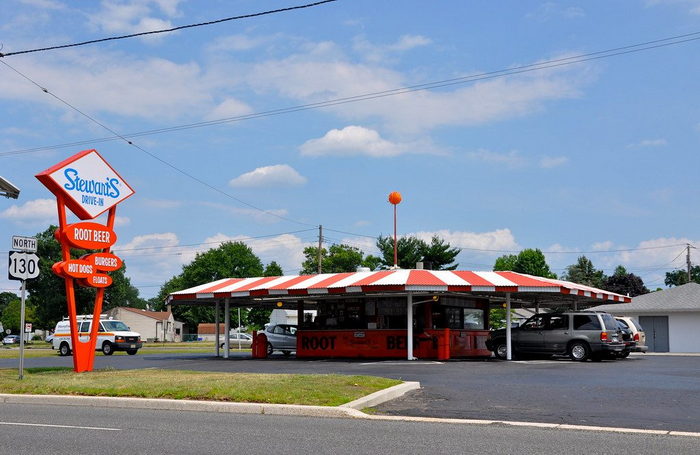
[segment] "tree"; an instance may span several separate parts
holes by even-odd
[[[456,256],[460,253],[460,248],[453,248],[445,241],[436,236],[432,236],[430,244],[414,236],[407,237],[400,237],[397,241],[397,251],[398,267],[406,269],[414,269],[417,262],[423,262],[425,268],[436,270],[453,270],[457,268],[458,264],[454,263]],[[377,240],[376,246],[381,251],[381,265],[386,268],[394,266],[394,241],[392,237],[388,236],[380,236]]]
[[[675,270],[671,272],[666,272],[665,284],[670,287],[683,285],[688,283],[687,270]],[[691,266],[691,281],[696,283],[700,283],[700,266]]]
[[[597,270],[586,256],[580,256],[577,261],[577,263],[567,266],[565,274],[562,277],[562,279],[576,283],[598,288],[602,288],[607,278],[602,270]]]
[[[620,264],[616,269],[613,275],[605,279],[604,283],[601,287],[606,290],[623,295],[628,295],[631,297],[635,297],[639,295],[646,294],[650,292],[646,287],[640,277],[631,273],[627,273],[626,269]]]
[[[372,268],[376,267],[376,258],[372,256],[364,257],[364,253],[358,248],[343,244],[331,245],[328,250],[321,248],[321,256],[322,272],[327,273],[333,273],[352,272],[356,271],[358,267],[364,266]],[[304,249],[304,260],[300,274],[315,274],[318,270],[318,247],[308,247]]]
[[[263,275],[267,277],[270,276],[281,276],[284,274],[282,269],[280,265],[275,261],[271,261],[265,268]]]
[[[19,297],[14,293],[10,292],[1,292],[0,295],[0,314],[1,316],[7,306],[10,302],[15,300]]]
[[[54,275],[51,269],[53,264],[62,260],[61,246],[54,236],[57,226],[51,226],[37,235],[37,254],[40,258],[39,263],[40,275],[35,279],[27,281],[27,290],[35,310],[35,324],[38,328],[47,329],[53,329],[57,321],[67,314],[67,309],[65,285],[64,279]],[[145,307],[146,302],[140,298],[138,290],[131,285],[129,278],[125,276],[126,264],[119,270],[107,273],[113,278],[113,284],[105,290],[103,305],[103,311],[120,306]],[[94,288],[82,287],[75,285],[76,307],[78,314],[92,314],[94,309],[94,301],[96,292]],[[87,250],[71,249],[71,257],[76,258],[89,253]]]
[[[2,314],[1,321],[4,329],[9,329],[14,333],[20,333],[21,317],[21,301],[18,297],[16,300],[10,301]],[[33,306],[27,301],[25,307],[25,322],[33,322],[35,318]]]
[[[523,249],[517,256],[511,255],[502,256],[496,259],[494,266],[494,271],[499,271],[510,270],[515,272],[548,278],[557,278],[556,274],[551,271],[541,250],[537,249]]]
[[[211,249],[203,253],[198,253],[192,262],[184,266],[181,273],[164,283],[154,303],[158,309],[164,309],[165,301],[169,293],[226,278],[241,278],[262,276],[264,271],[262,262],[247,245],[241,242],[224,242],[219,247]],[[191,331],[195,331],[199,322],[214,322],[214,311],[211,307],[197,306],[173,306],[172,312],[176,320],[182,321]],[[271,264],[267,267],[272,271],[277,272],[279,267]]]

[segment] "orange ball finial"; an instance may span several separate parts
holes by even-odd
[[[400,193],[396,191],[390,193],[388,197],[388,201],[392,204],[395,205],[399,204],[402,200],[402,197]]]

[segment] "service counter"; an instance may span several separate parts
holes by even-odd
[[[296,354],[298,358],[407,358],[407,329],[361,329],[327,330],[300,329],[297,333],[297,349]],[[444,360],[461,357],[490,357],[491,353],[486,347],[485,343],[489,330],[428,329],[414,334],[413,350],[416,358]]]

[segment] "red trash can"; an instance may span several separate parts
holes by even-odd
[[[253,358],[267,358],[267,336],[263,333],[257,333],[255,330],[253,333],[253,340],[251,348]]]

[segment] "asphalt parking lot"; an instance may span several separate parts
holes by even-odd
[[[365,374],[420,381],[422,389],[378,407],[377,412],[387,414],[432,417],[491,419],[700,432],[700,356],[670,356],[633,354],[626,360],[578,363],[567,359],[518,361],[476,360],[437,362],[433,361],[299,360],[275,355],[269,359],[253,360],[247,354],[224,359],[204,354],[169,354],[161,355],[96,357],[96,368],[110,367],[122,369],[156,368],[240,372],[327,374]],[[52,366],[72,366],[71,359],[57,357],[25,359],[25,367]],[[0,367],[11,368],[17,365],[16,359],[2,359]]]

